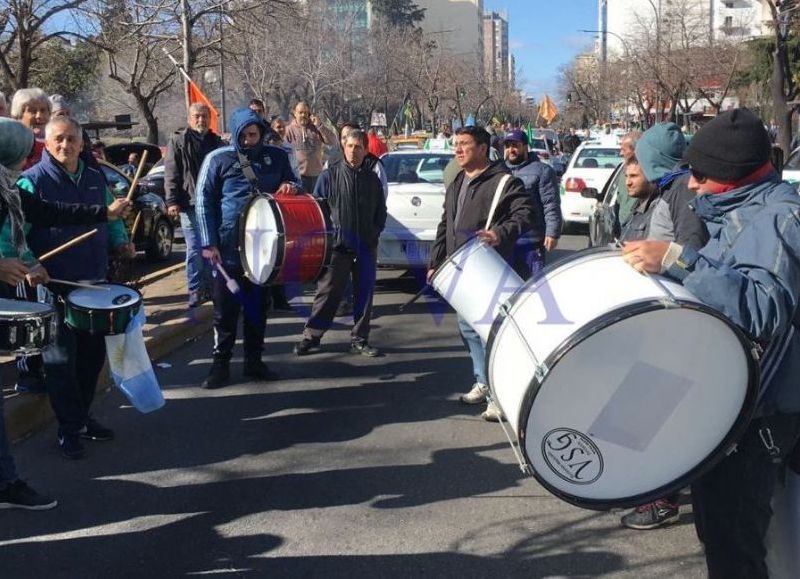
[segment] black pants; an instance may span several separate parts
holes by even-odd
[[[227,362],[231,357],[236,338],[239,313],[243,311],[244,345],[245,358],[249,360],[257,360],[261,358],[266,327],[267,312],[269,311],[271,300],[270,288],[258,286],[249,281],[244,275],[228,272],[239,284],[241,291],[235,295],[227,288],[225,280],[218,271],[214,271],[212,289],[214,312],[214,358]]]
[[[354,302],[353,312],[354,324],[351,334],[354,341],[367,342],[369,335],[373,298],[376,279],[376,263],[377,255],[375,251],[364,252],[357,257],[356,254],[334,251],[331,265],[318,281],[317,290],[309,318],[304,329],[304,338],[320,338],[331,326],[351,274],[353,278]]]
[[[766,551],[764,540],[772,516],[771,503],[774,488],[783,467],[774,461],[760,437],[771,435],[775,445],[780,449],[780,455],[785,456],[792,448],[797,436],[800,415],[782,415],[754,421],[738,444],[736,451],[724,459],[706,475],[696,481],[691,487],[696,531],[705,548],[705,555],[710,579],[767,579],[768,575],[765,561]]]
[[[52,408],[58,420],[60,434],[76,434],[86,425],[95,393],[99,374],[105,362],[106,351],[105,336],[92,334],[69,328],[63,321],[63,307],[58,306],[59,321],[58,334],[55,346],[45,357],[45,384]]]

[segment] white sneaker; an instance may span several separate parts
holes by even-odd
[[[487,387],[486,385],[479,383],[475,383],[469,393],[460,396],[460,401],[465,404],[476,405],[485,402],[486,398],[485,391]]]
[[[506,419],[498,406],[494,402],[490,402],[487,406],[487,409],[480,415],[484,420],[490,422],[499,422]]]

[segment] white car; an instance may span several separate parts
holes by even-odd
[[[443,209],[445,190],[443,179],[444,170],[455,154],[450,150],[426,151],[418,149],[414,151],[396,151],[385,154],[381,159],[387,172],[388,189],[386,226],[380,237],[377,261],[379,266],[400,269],[426,268]]]
[[[581,192],[587,188],[593,188],[600,192],[621,161],[619,144],[616,139],[586,140],[576,150],[569,163],[561,182],[561,210],[565,227],[575,223],[588,224],[590,216],[593,212],[596,204],[596,199],[582,197]]]
[[[783,180],[793,184],[798,190],[800,193],[800,147],[790,154],[784,165],[782,175]]]

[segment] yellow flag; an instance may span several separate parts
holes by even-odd
[[[538,115],[541,119],[542,117],[549,125],[557,117],[558,113],[557,107],[552,99],[549,95],[545,95],[545,96],[539,108]]]

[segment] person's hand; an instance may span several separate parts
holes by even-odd
[[[221,256],[219,251],[216,246],[209,246],[203,248],[202,253],[204,259],[208,260],[211,264],[213,266],[221,262]]]
[[[319,116],[315,114],[311,114],[310,116],[310,120],[313,125],[317,127],[319,127],[321,123]]]
[[[663,259],[669,248],[669,242],[648,240],[646,241],[637,241],[627,242],[622,246],[623,257],[625,261],[635,269],[641,273],[659,273],[661,269]]]
[[[108,220],[114,220],[127,217],[132,207],[132,202],[124,198],[116,198],[107,208],[107,212]]]
[[[29,269],[29,273],[25,276],[28,284],[32,287],[41,284],[46,284],[50,282],[50,278],[46,269],[41,264],[37,264]]]
[[[17,258],[2,258],[0,261],[0,280],[11,285],[15,285],[24,279],[29,271],[28,266]]]
[[[481,242],[493,247],[499,245],[499,238],[495,232],[491,230],[481,230],[477,232],[477,237]]]
[[[427,272],[426,279],[426,283],[430,285],[436,270],[434,269],[429,269]]]
[[[279,187],[276,192],[276,194],[284,194],[297,195],[299,192],[298,188],[293,183],[287,182],[283,182]]]
[[[167,212],[169,216],[175,218],[179,216],[180,212],[181,211],[179,206],[177,205],[171,205],[167,208]]]
[[[136,257],[136,249],[134,243],[130,242],[117,246],[117,250],[120,257],[131,260]]]
[[[547,252],[554,250],[558,244],[558,238],[546,236],[544,240],[544,246]]]

